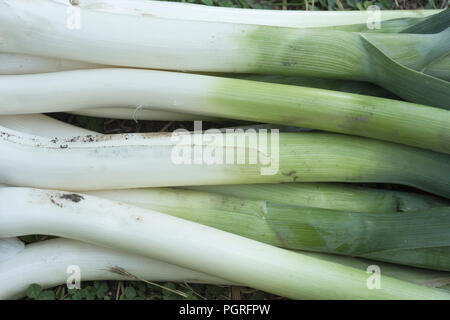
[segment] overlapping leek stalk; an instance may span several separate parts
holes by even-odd
[[[256,9],[248,10],[235,8],[221,7],[223,8],[184,3],[178,3],[158,1],[114,0],[82,0],[76,2],[79,8],[119,14],[125,14],[139,16],[147,16],[149,15],[160,18],[177,19],[185,19],[199,21],[207,21],[250,24],[299,28],[330,27],[345,26],[351,24],[360,24],[367,27],[367,23],[370,17],[371,12],[351,11],[328,12],[326,11],[295,11],[281,12],[278,10],[260,10]],[[391,10],[384,11],[379,16],[383,32],[390,20],[394,19],[402,21],[405,20],[411,23],[421,21],[426,17],[441,12],[438,10]],[[65,0],[55,0],[59,3],[67,4]]]
[[[420,72],[426,66],[449,52],[450,28],[437,34],[398,34],[360,33],[344,31],[286,28],[266,26],[156,18],[152,16],[138,16],[126,14],[115,14],[87,9],[83,10],[83,27],[75,30],[67,28],[67,5],[49,0],[36,0],[32,2],[25,0],[3,0],[0,4],[0,51],[31,54],[91,62],[110,65],[192,71],[284,74],[369,81],[377,84],[407,100],[448,109],[450,83]]]
[[[236,79],[160,71],[111,68],[105,69],[79,70],[42,74],[0,76],[0,93],[1,97],[0,114],[12,114],[69,111],[82,109],[108,107],[130,107],[133,111],[140,106],[150,106],[156,109],[218,117],[296,126],[369,137],[411,145],[450,154],[450,116],[448,111],[401,101],[319,89]],[[57,92],[65,94],[52,94]]]
[[[156,212],[90,196],[63,192],[21,188],[1,188],[0,193],[0,237],[9,237],[28,234],[45,234],[61,236],[126,251],[164,261],[213,276],[217,275],[226,280],[291,298],[327,299],[449,299],[450,295],[446,291],[418,285],[388,277],[383,277],[383,290],[370,290],[367,286],[367,272],[294,252],[284,250],[218,230]],[[340,287],[339,294],[334,290]]]
[[[325,208],[325,209],[372,213],[404,212],[425,209],[435,207],[450,206],[450,202],[448,200],[421,194],[415,193],[381,189],[359,187],[348,184],[303,183],[296,183],[294,184],[267,184],[200,186],[186,187],[183,189],[188,189],[220,194],[227,196],[253,200],[263,200],[274,203],[307,207]]]
[[[167,189],[151,189],[140,190],[124,190],[88,192],[88,194],[158,211],[273,245],[289,249],[315,251],[360,256],[383,257],[382,251],[432,248],[450,246],[450,238],[447,231],[450,225],[450,207],[429,208],[400,214],[387,211],[383,213],[367,213],[331,210],[307,207],[284,206],[264,201],[251,201],[246,199],[229,197],[196,191]],[[450,271],[450,267],[435,261],[422,262],[423,260],[417,258],[416,263],[424,263],[426,268]],[[388,254],[388,260],[402,264],[404,260]]]

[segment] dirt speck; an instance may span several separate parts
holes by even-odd
[[[85,199],[84,198],[84,197],[78,194],[65,194],[60,196],[60,199],[69,200],[75,203],[77,203]]]
[[[296,172],[297,171],[293,170],[288,173],[283,173],[283,175],[288,176],[293,176]]]

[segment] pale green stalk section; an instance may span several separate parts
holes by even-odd
[[[376,213],[399,212],[418,210],[434,207],[450,206],[450,202],[445,199],[415,193],[371,188],[367,188],[343,184],[307,183],[297,183],[293,184],[265,184],[243,185],[228,185],[184,187],[183,189],[196,190],[220,194],[227,196],[253,200],[262,200],[279,204],[321,208],[346,211]]]
[[[261,139],[256,137],[255,144],[247,141],[241,145],[238,141],[245,138],[247,133],[231,133],[227,136],[210,134],[204,136],[179,133],[174,136],[170,133],[80,136],[69,139],[31,136],[2,127],[0,133],[0,183],[13,185],[72,190],[93,190],[167,186],[268,183],[289,182],[380,182],[410,185],[446,197],[450,197],[449,190],[450,163],[448,155],[379,141],[349,136],[321,133],[280,133],[278,137],[267,134],[266,149]],[[238,153],[246,152],[241,165],[235,160]],[[203,155],[194,157],[195,150]],[[250,163],[250,154],[255,161]],[[226,157],[232,161],[227,164]]]
[[[397,98],[394,94],[380,87],[368,82],[345,80],[330,79],[295,76],[265,75],[257,74],[242,74],[244,75],[231,74],[221,75],[219,74],[218,76],[230,77],[238,79],[266,82],[300,86],[323,89],[373,96],[395,99]]]
[[[214,105],[214,111],[218,110],[222,117],[274,123],[286,125],[297,126],[369,137],[411,145],[446,153],[450,153],[450,115],[448,111],[396,100],[302,87],[256,82],[234,79],[215,78],[218,80],[210,94],[210,111]],[[435,132],[434,137],[430,136],[431,132]],[[203,112],[208,112],[206,107]]]
[[[449,299],[450,295],[445,291],[418,285],[384,276],[384,290],[369,290],[366,285],[367,274],[360,270],[281,249],[218,230],[152,211],[93,197],[61,192],[21,188],[2,188],[0,192],[0,236],[7,237],[29,234],[47,234],[67,237],[146,256],[200,272],[212,275],[218,275],[225,280],[295,299]]]
[[[440,246],[442,247],[428,248],[421,248],[401,250],[390,250],[371,253],[366,255],[367,258],[396,263],[400,261],[401,263],[421,268],[428,268],[432,264],[436,270],[450,271],[450,247],[446,246]]]
[[[242,44],[256,49],[254,54],[258,57],[250,64],[254,68],[253,73],[284,74],[309,76],[323,78],[333,78],[369,81],[379,85],[405,99],[414,102],[448,109],[450,102],[448,95],[450,88],[450,82],[432,77],[419,72],[432,61],[449,52],[450,48],[450,28],[437,34],[368,34],[337,31],[294,30],[290,29],[282,33],[277,29],[269,30],[259,26],[260,30],[253,31],[248,39],[242,40]],[[450,73],[449,69],[444,73]]]
[[[192,283],[228,284],[228,281],[183,268],[154,259],[128,253],[124,251],[110,249],[72,240],[59,238],[26,245],[23,251],[5,261],[0,261],[0,300],[9,299],[18,299],[25,296],[28,286],[36,282],[44,288],[65,284],[69,275],[66,271],[69,266],[77,265],[81,271],[81,281],[108,280],[136,280],[185,282]],[[133,276],[119,274],[114,270],[124,270]]]
[[[128,0],[124,1],[110,0],[82,0],[77,2],[79,7],[92,10],[121,14],[135,15],[140,17],[149,15],[160,18],[179,19],[249,24],[303,28],[334,26],[345,26],[351,24],[362,24],[366,26],[370,13],[362,11],[339,11],[335,12],[319,11],[289,11],[250,9],[215,7],[194,4],[182,3],[177,3],[162,1],[144,1]],[[389,10],[381,12],[380,19],[382,23],[381,31],[385,32],[386,24],[387,20],[394,19],[409,18],[412,20],[421,20],[425,17],[438,13],[440,10]],[[66,5],[68,3],[64,0],[55,0]]]
[[[179,112],[209,116],[303,127],[369,137],[416,146],[444,153],[450,153],[450,113],[445,110],[401,101],[319,89],[236,79],[160,71],[124,69],[105,69],[79,70],[45,74],[0,76],[1,114],[13,114],[70,111],[84,109],[108,107],[128,107],[134,110],[140,106],[175,112]],[[56,95],[52,92],[65,93]]]
[[[381,276],[381,283],[384,275],[404,280],[431,287],[436,287],[447,290],[450,290],[450,273],[446,272],[420,269],[419,268],[407,267],[394,264],[360,258],[356,258],[345,256],[319,253],[303,252],[303,254],[328,261],[334,262],[366,271],[371,266],[375,265],[380,268]]]
[[[412,64],[408,55],[418,56],[418,61],[413,66],[422,68],[422,57],[437,57],[448,52],[450,30],[435,34],[364,34],[342,31],[287,28],[227,23],[156,18],[152,16],[138,16],[126,14],[116,14],[83,9],[83,27],[74,31],[67,27],[67,5],[59,4],[49,0],[4,0],[0,5],[0,50],[4,52],[14,52],[77,60],[110,65],[190,71],[285,74],[344,79],[372,81],[408,100],[448,109],[449,102],[448,93],[450,86],[448,82],[419,73],[402,63]]]

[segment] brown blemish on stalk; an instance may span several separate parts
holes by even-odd
[[[70,139],[69,142],[85,142],[83,143],[96,142],[107,141],[112,140],[117,137],[120,137],[126,140],[129,140],[131,136],[130,134],[112,134],[108,135],[95,135],[77,136]],[[132,134],[134,135],[141,138],[146,139],[150,139],[154,137],[168,136],[172,136],[172,132],[152,132],[150,133],[146,133]]]
[[[258,206],[261,210],[262,214],[260,217],[264,219],[265,219],[267,211],[267,205],[266,201],[257,201]]]
[[[0,136],[8,138],[10,138],[12,135],[6,132],[0,132]]]
[[[171,136],[173,133],[174,132],[151,132],[149,133],[143,133],[139,135],[143,137],[144,138],[161,137],[167,136]]]
[[[296,172],[297,171],[294,170],[290,171],[290,172],[286,174],[287,173],[281,173],[286,176],[291,177],[293,178],[293,182],[295,182],[298,178],[298,176],[294,174],[296,174]]]
[[[296,172],[297,171],[293,170],[288,173],[287,174],[283,173],[283,175],[287,176],[291,176],[295,174]]]
[[[359,116],[347,116],[345,117],[345,121],[339,125],[340,128],[346,130],[351,129],[358,125],[368,123],[370,120],[370,116],[367,116],[361,115]]]
[[[65,194],[60,196],[60,199],[69,200],[75,203],[77,203],[85,199],[82,195],[76,194]]]
[[[52,198],[49,200],[55,205],[61,208],[63,208],[63,205],[59,203],[58,203]]]
[[[63,208],[63,204],[57,201],[57,199],[67,200],[77,203],[85,199],[84,198],[82,195],[76,194],[63,194],[58,196],[52,195],[50,198],[51,203],[61,208]]]
[[[276,237],[279,241],[281,243],[281,247],[287,248],[288,246],[285,240],[280,233],[281,232],[276,231],[275,233]]]

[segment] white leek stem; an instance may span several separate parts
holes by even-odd
[[[24,250],[24,243],[18,239],[14,237],[10,238],[0,238],[0,265],[2,265],[2,262],[9,260]],[[5,187],[0,185],[0,189],[1,188]],[[1,293],[0,296],[1,298]]]
[[[450,299],[450,294],[444,291],[425,287],[387,277],[383,278],[383,290],[370,290],[367,286],[367,273],[363,271],[263,244],[255,241],[160,213],[90,196],[63,192],[21,188],[1,188],[0,193],[0,237],[8,237],[29,234],[45,234],[61,236],[130,252],[153,258],[200,272],[212,275],[218,275],[225,280],[295,299],[307,298],[312,299]]]
[[[0,299],[16,299],[24,296],[29,285],[36,283],[45,288],[49,288],[66,283],[71,273],[67,270],[71,265],[79,268],[81,281],[107,280],[138,280],[135,278],[151,281],[164,281],[217,284],[229,284],[229,282],[221,279],[153,259],[128,253],[123,251],[110,249],[72,240],[59,238],[26,245],[24,250],[9,259],[0,260]],[[118,274],[115,270],[124,270],[135,277]],[[0,247],[4,240],[0,239]]]

